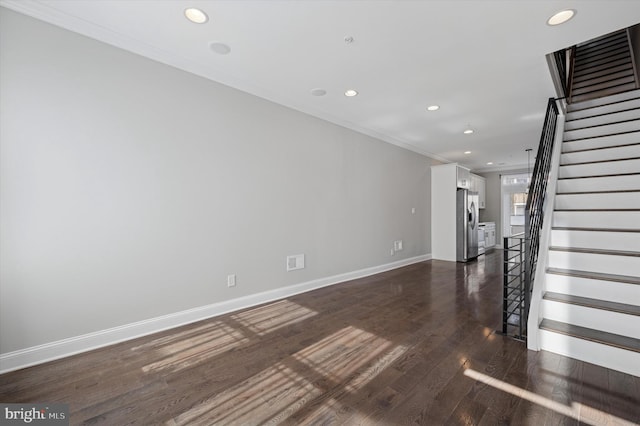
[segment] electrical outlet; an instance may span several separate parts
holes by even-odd
[[[402,251],[403,249],[403,241],[401,240],[396,240],[398,241],[394,241],[394,251]]]
[[[234,274],[232,274],[227,276],[227,283],[228,287],[232,287],[236,286],[236,275]]]
[[[286,261],[286,269],[287,271],[291,271],[305,268],[305,256],[304,254],[301,254],[297,255],[293,255],[287,256]]]
[[[392,248],[390,251],[390,255],[393,256],[395,255],[395,250]]]

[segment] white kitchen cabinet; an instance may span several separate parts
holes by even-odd
[[[470,187],[471,191],[478,192],[479,200],[478,204],[480,209],[484,209],[486,204],[486,179],[483,177],[474,174],[470,174],[471,185]]]
[[[496,226],[494,222],[485,222],[480,225],[484,225],[485,241],[485,248],[488,249],[494,247],[496,244]]]
[[[460,166],[455,165],[457,181],[457,188],[471,189],[472,182],[470,170]]]

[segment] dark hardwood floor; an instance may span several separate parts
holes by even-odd
[[[0,376],[0,402],[62,402],[70,404],[71,424],[148,425],[366,424],[387,425],[412,424],[525,425],[590,424],[640,424],[640,378],[549,353],[527,351],[524,344],[493,332],[500,326],[501,288],[501,252],[495,251],[470,264],[430,261],[323,289],[79,355]]]

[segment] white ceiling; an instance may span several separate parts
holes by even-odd
[[[527,167],[526,148],[537,148],[547,99],[555,95],[545,57],[546,53],[640,22],[640,2],[636,0],[436,0],[408,1],[358,0],[226,0],[0,0],[0,5],[318,117],[442,160],[462,163],[477,171]],[[577,10],[575,18],[563,25],[552,28],[545,23],[552,14],[567,7]],[[199,7],[209,15],[209,22],[199,25],[187,21],[182,13],[186,7]],[[208,46],[214,40],[231,46],[229,55],[215,54]],[[328,93],[322,97],[311,96],[311,89],[324,88]],[[360,93],[351,99],[342,94],[351,87]],[[440,111],[426,112],[427,105],[439,104]],[[462,133],[468,124],[476,131],[471,136]],[[355,39],[350,45],[343,40],[349,36]]]

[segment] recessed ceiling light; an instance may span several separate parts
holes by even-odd
[[[489,165],[493,165],[493,162],[488,162],[485,164]]]
[[[474,130],[470,128],[468,128],[462,132],[465,134],[470,134],[474,133]]]
[[[554,26],[562,24],[566,22],[575,16],[576,11],[572,9],[563,10],[558,12],[548,19],[547,24],[551,26]]]
[[[353,97],[357,95],[358,95],[358,93],[357,91],[352,89],[349,89],[345,91],[344,95],[348,97]]]
[[[324,89],[318,88],[316,88],[311,90],[311,94],[314,96],[322,96],[326,95],[327,91]]]
[[[212,51],[221,55],[225,55],[229,53],[230,53],[231,49],[229,45],[219,42],[212,42],[208,45]]]
[[[464,154],[468,154],[467,155],[472,153],[470,152],[472,151],[465,151]]]
[[[201,24],[208,22],[208,17],[206,13],[200,9],[194,8],[188,8],[184,10],[184,14],[187,19],[194,23]]]
[[[430,105],[432,106],[428,106],[427,109],[429,111],[437,111],[440,107],[437,105]]]

